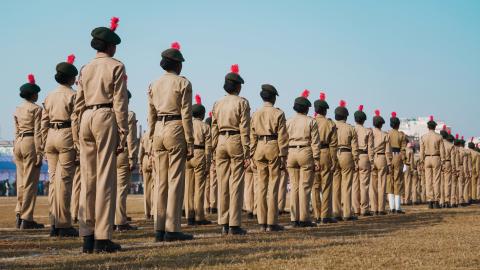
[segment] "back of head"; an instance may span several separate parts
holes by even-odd
[[[241,85],[245,83],[244,82],[243,78],[239,75],[239,68],[238,64],[235,64],[231,66],[230,72],[226,74],[224,84],[224,89],[227,93],[232,94],[234,94],[240,91],[241,87]]]
[[[305,89],[302,93],[300,97],[298,97],[295,99],[293,109],[298,113],[307,114],[312,104],[311,103],[308,99],[309,94],[310,92],[309,91]]]
[[[348,109],[346,107],[346,102],[343,100],[341,100],[338,107],[336,108],[334,112],[335,114],[335,118],[337,121],[346,120],[348,120],[347,119],[349,115]]]

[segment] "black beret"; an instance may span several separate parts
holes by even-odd
[[[263,84],[261,87],[262,90],[265,91],[270,92],[277,96],[279,96],[279,95],[276,89],[273,85],[267,84]]]
[[[325,110],[329,109],[329,107],[328,103],[324,100],[316,100],[315,102],[314,100],[314,105],[315,111],[319,111],[320,109],[321,108]]]
[[[475,149],[475,144],[473,142],[469,142],[468,144],[468,148],[473,149]]]
[[[453,135],[449,134],[447,138],[448,141],[450,142],[454,142],[454,140],[455,140]]]
[[[207,117],[205,120],[205,124],[206,123],[211,126],[212,122],[212,118],[211,117]]]
[[[390,120],[390,126],[393,128],[398,126],[399,124],[400,126],[400,119],[396,117],[391,117]]]
[[[226,81],[230,81],[235,83],[244,84],[244,81],[242,77],[237,73],[230,72],[225,77],[225,79]]]
[[[78,71],[76,67],[74,65],[67,62],[62,62],[58,64],[57,63],[56,70],[57,72],[62,73],[66,75],[74,77],[78,75]]]
[[[376,126],[382,125],[385,124],[385,121],[383,117],[381,116],[374,116],[373,121],[373,125]]]
[[[179,49],[174,48],[170,48],[165,50],[161,53],[162,58],[166,58],[173,61],[178,62],[184,62],[185,60],[182,54]]]
[[[127,88],[127,96],[129,100],[132,96],[131,93]]]
[[[366,115],[363,111],[359,110],[354,113],[354,117],[356,122],[363,122],[367,120],[367,116]]]
[[[442,130],[441,129],[440,134],[443,138],[443,139],[447,139],[449,136],[448,132],[446,130]]]
[[[39,86],[35,84],[29,83],[25,83],[20,87],[20,91],[21,95],[30,95],[35,93],[39,93],[41,90]]]
[[[301,97],[297,97],[294,102],[296,104],[297,104],[307,107],[311,107],[312,105],[310,101],[306,98],[302,96]]]
[[[343,117],[348,117],[349,115],[348,109],[346,107],[340,106],[336,108],[334,112],[336,116],[337,115]]]
[[[92,37],[103,41],[109,44],[116,45],[120,44],[121,43],[121,39],[120,38],[114,31],[109,28],[105,27],[98,27],[94,29],[93,29],[91,33]]]
[[[435,121],[431,120],[427,122],[427,127],[430,129],[435,129],[437,125],[437,123]]]
[[[192,107],[192,114],[196,115],[200,115],[205,114],[206,110],[204,106],[201,104],[193,104]]]

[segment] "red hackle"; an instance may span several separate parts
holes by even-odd
[[[209,112],[209,117],[212,117],[212,111]]]
[[[391,115],[392,118],[396,118],[397,117],[397,113],[396,112],[392,112]]]
[[[373,111],[375,112],[375,116],[379,117],[380,115],[380,110],[376,109],[378,110]]]
[[[302,92],[301,96],[305,98],[308,98],[310,93],[310,91],[306,89]]]
[[[340,100],[339,105],[341,107],[346,107],[346,101],[342,100]]]
[[[459,138],[459,134],[456,134],[455,137],[458,141]]]
[[[446,124],[444,124],[442,128],[442,130],[446,130],[447,128]]]
[[[195,98],[196,104],[201,105],[202,104],[201,97],[201,96],[197,94],[196,96],[195,94]]]
[[[237,74],[239,74],[239,65],[237,64],[233,64],[231,67],[231,72]]]
[[[314,112],[314,117],[317,117],[318,113],[316,112]]]
[[[181,46],[180,46],[179,42],[174,42],[171,44],[171,48],[173,49],[180,50]]]
[[[28,78],[28,82],[31,84],[35,84],[35,78],[33,74],[30,74],[26,77]]]
[[[463,137],[462,135],[461,140],[464,140],[464,136]]]
[[[326,98],[326,94],[323,92],[321,92],[320,95],[320,100],[324,101]]]
[[[72,64],[73,64],[75,60],[75,56],[76,55],[72,54],[68,56],[67,59],[67,63]]]
[[[434,118],[432,114],[429,118],[430,119],[428,120],[433,122],[434,120]]]
[[[359,105],[358,110],[359,111],[363,111],[364,105]]]
[[[447,131],[450,136],[451,134],[451,130],[450,129]]]
[[[115,31],[118,26],[119,18],[117,17],[112,17],[111,20],[110,29],[113,31]]]

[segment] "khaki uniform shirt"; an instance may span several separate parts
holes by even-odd
[[[180,115],[182,119],[182,123],[187,144],[189,147],[193,147],[194,141],[193,134],[192,111],[192,84],[185,77],[174,74],[174,73],[167,72],[150,85],[148,93],[149,100],[148,117],[148,122],[150,133],[150,137],[153,137],[158,116],[171,115]]]
[[[148,132],[146,132],[141,138],[139,147],[138,160],[139,158],[140,169],[142,166],[143,160],[145,156],[150,157],[152,153],[152,142],[151,140]],[[152,165],[151,163],[150,166]]]
[[[344,121],[338,121],[336,122],[338,141],[338,147],[339,149],[343,148],[350,149],[352,152],[353,158],[355,162],[358,161],[358,142],[356,133],[354,127]]]
[[[405,165],[410,166],[410,167],[412,170],[415,165],[414,158],[414,152],[412,148],[406,148],[406,156]]]
[[[289,146],[295,146],[310,145],[313,153],[313,158],[317,160],[320,158],[320,144],[318,128],[317,123],[313,118],[303,114],[298,113],[287,121],[287,128],[289,139]]]
[[[400,150],[401,157],[404,163],[406,163],[406,135],[402,132],[395,129],[392,129],[388,132],[389,136],[389,140],[390,146],[393,153],[393,149],[396,148]]]
[[[28,101],[24,101],[21,105],[17,107],[14,114],[15,132],[15,139],[21,137],[23,133],[34,133],[35,150],[37,154],[43,154],[43,142],[41,130],[41,126],[42,108],[38,105],[32,102]]]
[[[267,135],[278,135],[277,143],[278,141],[279,155],[281,157],[286,157],[288,154],[288,135],[286,127],[286,119],[283,111],[279,109],[274,107],[272,103],[265,102],[263,107],[261,108],[253,114],[251,125],[251,156],[253,157],[255,152],[258,140],[258,136]]]
[[[128,130],[128,103],[127,90],[125,78],[125,67],[121,62],[111,57],[104,53],[99,52],[94,59],[80,70],[78,81],[78,88],[75,103],[75,109],[74,118],[72,124],[73,135],[74,141],[78,141],[78,129],[82,115],[88,106],[112,103],[116,118],[119,134],[119,145],[122,146],[126,145]]]
[[[375,156],[377,154],[384,154],[386,157],[387,161],[387,165],[391,165],[391,152],[389,135],[385,132],[377,128],[373,128],[372,134],[373,132],[374,144],[373,148]]]
[[[332,161],[333,166],[336,166],[337,160],[337,152],[338,140],[337,129],[334,121],[320,114],[318,114],[315,118],[318,128],[320,144],[321,147],[328,145],[330,154]]]
[[[194,141],[194,145],[200,146],[204,146],[205,148],[205,153],[207,161],[209,161],[211,157],[211,130],[210,126],[202,121],[201,119],[197,118],[193,118]]]
[[[374,144],[373,133],[371,129],[366,128],[362,125],[356,123],[355,128],[358,142],[358,146],[360,150],[363,150],[368,152],[368,156],[371,163],[375,162],[374,161],[374,152],[373,147],[374,149]]]
[[[445,151],[445,161],[450,161],[450,163],[452,167],[452,171],[456,171],[456,154],[454,145],[446,140],[443,140]]]
[[[431,155],[439,155],[442,162],[442,164],[445,159],[445,151],[443,142],[443,138],[438,134],[431,130],[427,133],[428,134],[423,135],[420,141],[420,159],[424,162],[426,156]]]
[[[250,107],[249,103],[245,98],[235,95],[226,95],[214,104],[212,112],[212,146],[214,153],[217,145],[219,133],[223,131],[239,131],[245,159],[250,159]]]

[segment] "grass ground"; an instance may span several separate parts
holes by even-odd
[[[191,228],[185,227],[184,231],[193,233],[197,239],[189,242],[153,243],[153,223],[143,221],[142,196],[129,196],[128,204],[129,215],[133,217],[134,223],[140,227],[139,231],[124,233],[115,233],[114,240],[122,245],[124,251],[114,254],[102,254],[82,255],[81,250],[81,239],[58,239],[48,237],[48,229],[26,232],[13,229],[15,198],[0,198],[0,269],[165,269],[170,268],[189,269],[193,268],[212,269],[409,269],[480,269],[480,207],[476,205],[464,208],[429,210],[424,206],[406,207],[407,214],[378,217],[362,218],[356,222],[347,222],[308,229],[289,229],[281,233],[261,233],[252,221],[244,222],[250,233],[244,237],[220,237],[218,225]],[[47,197],[39,197],[35,214],[36,218],[39,222],[47,223]],[[288,223],[288,217],[282,215],[281,222]],[[215,216],[208,216],[212,221]]]

